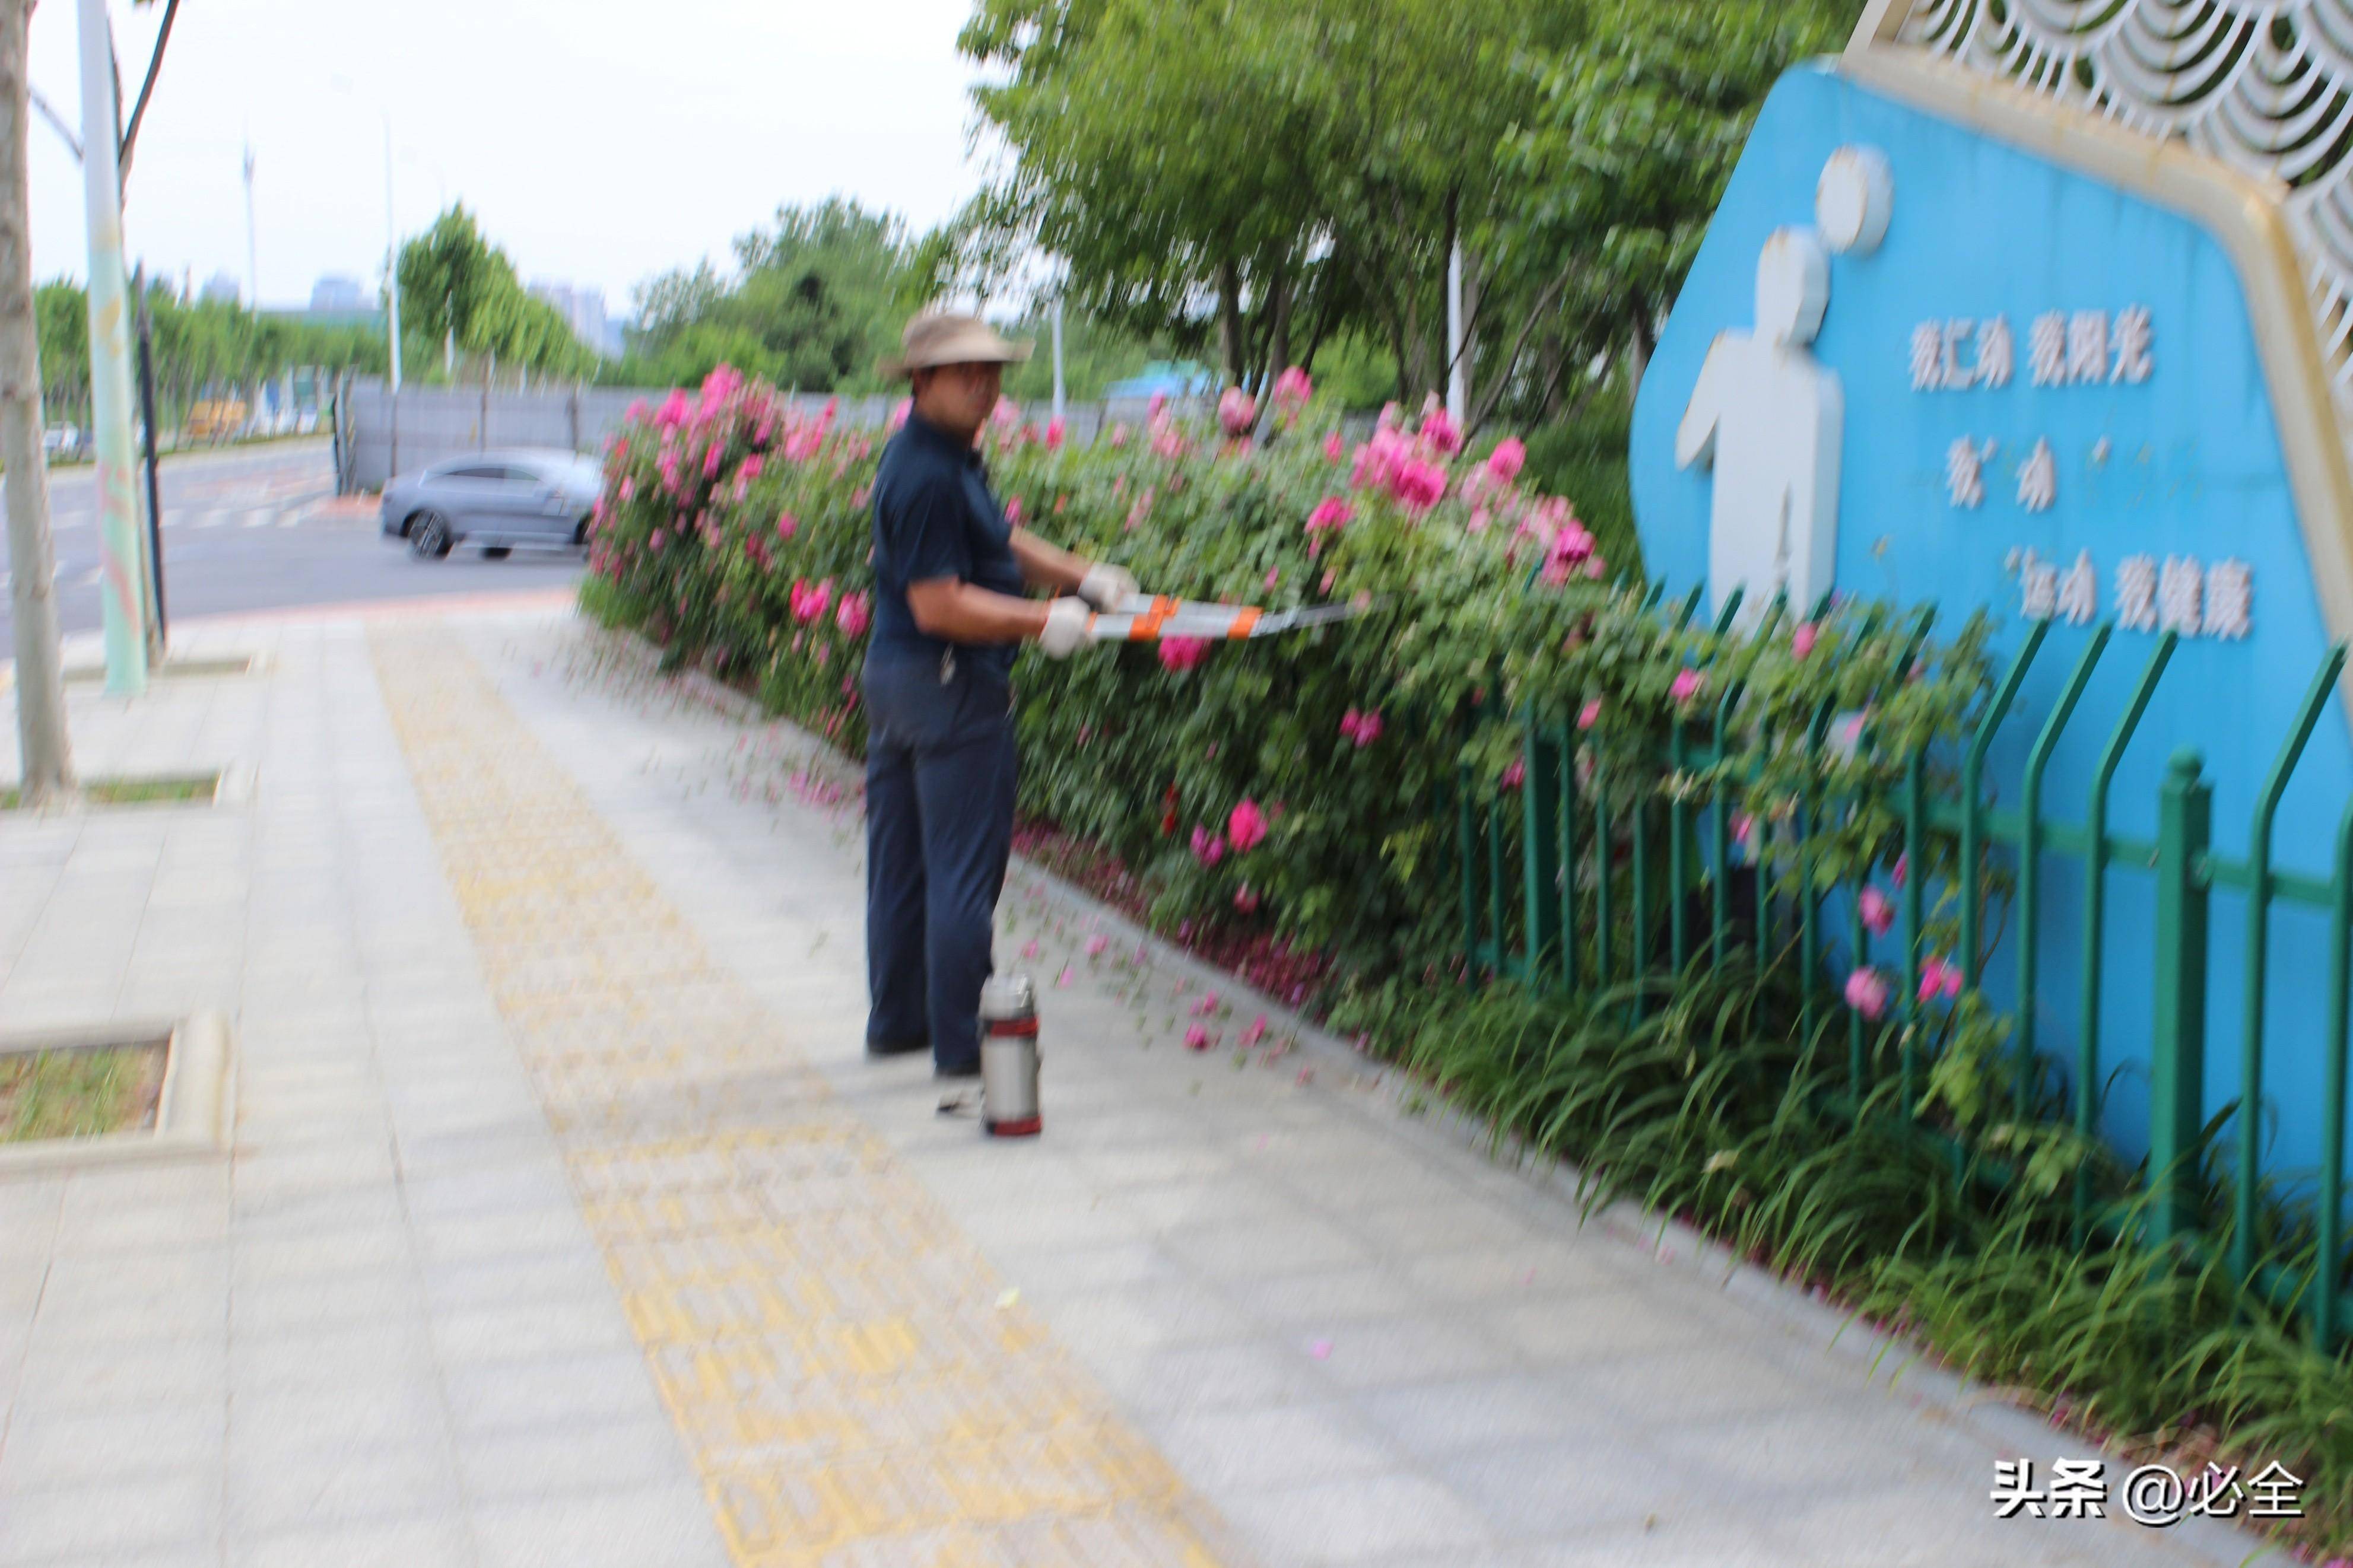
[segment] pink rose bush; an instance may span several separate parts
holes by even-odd
[[[1551,700],[1577,742],[1580,779],[1603,750],[1641,744],[1744,677],[1658,635],[1597,637],[1596,625],[1632,626],[1636,603],[1612,585],[1612,549],[1567,497],[1548,494],[1510,432],[1465,432],[1436,406],[1391,411],[1357,439],[1302,371],[1222,395],[1208,412],[1156,399],[1139,424],[1094,437],[1001,404],[981,436],[996,495],[1057,543],[1133,570],[1149,591],[1283,610],[1329,605],[1357,607],[1361,619],[1222,647],[1194,638],[1086,650],[1062,662],[1020,654],[1021,808],[1114,851],[1172,918],[1249,920],[1287,940],[1384,951],[1401,931],[1434,928],[1454,885],[1425,853],[1418,871],[1377,848],[1429,828],[1432,712],[1506,668],[1504,701]],[[858,670],[876,626],[871,499],[886,428],[855,428],[845,413],[728,372],[647,402],[607,447],[606,500],[592,524],[591,608],[647,633],[853,752],[864,743]],[[1499,755],[1487,786],[1509,791],[1529,784]]]

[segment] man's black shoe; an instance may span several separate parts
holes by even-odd
[[[866,1044],[866,1055],[871,1058],[894,1058],[929,1050],[929,1040],[919,1037],[909,1040],[885,1040],[869,1039]]]

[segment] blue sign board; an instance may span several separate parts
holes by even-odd
[[[1994,805],[2016,808],[2026,754],[2099,622],[2116,630],[2045,776],[2042,806],[2051,821],[2083,823],[2096,763],[2165,628],[2182,640],[2114,781],[2110,831],[2153,839],[2163,768],[2178,748],[2200,751],[2212,784],[2217,852],[2243,855],[2257,794],[2330,643],[2243,290],[2221,245],[2191,220],[2024,151],[1878,95],[1820,65],[1792,71],[1770,95],[1646,375],[1636,406],[1630,454],[1634,500],[1648,568],[1676,591],[1700,581],[1803,601],[1821,588],[1903,606],[1936,605],[1947,632],[1981,606],[2001,623],[1996,647],[2014,652],[2037,619],[2052,627],[1991,759]],[[2280,1111],[2266,1168],[2308,1167],[2316,1157],[2325,922],[2314,912],[2283,907],[2273,920],[2267,1100]],[[2145,1137],[2155,909],[2148,867],[2119,864],[2108,876],[2103,1042],[2106,1130],[2128,1148]],[[2353,731],[2332,700],[2280,809],[2274,850],[2281,867],[2324,876],[2353,777]],[[2053,856],[2043,866],[2037,1040],[2058,1061],[2070,1061],[2083,991],[2083,874],[2075,856]],[[2234,1099],[2245,908],[2235,893],[2215,893],[2206,1090],[2211,1110]],[[2006,950],[1988,975],[2001,1000],[2016,959]]]

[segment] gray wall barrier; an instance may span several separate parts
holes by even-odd
[[[337,449],[339,493],[381,490],[390,476],[410,474],[444,460],[491,448],[553,447],[593,455],[639,398],[656,405],[669,390],[587,386],[532,390],[406,386],[396,397],[379,378],[354,378],[340,388]],[[1071,441],[1090,444],[1109,423],[1124,423],[1140,431],[1148,415],[1148,404],[1140,398],[1069,405],[1065,417]],[[895,395],[840,398],[837,421],[849,427],[881,430],[899,399]],[[813,417],[831,400],[828,395],[803,394],[789,399],[797,411]],[[1188,416],[1204,417],[1213,413],[1213,404],[1196,400],[1181,409]],[[1025,409],[1025,416],[1041,422],[1048,412],[1042,403]]]

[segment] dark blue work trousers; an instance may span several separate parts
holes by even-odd
[[[977,1009],[981,989],[992,971],[993,913],[1003,886],[1010,847],[1018,769],[1009,684],[1005,676],[970,658],[957,658],[953,679],[944,682],[937,658],[893,658],[878,653],[865,667],[864,686],[869,728],[867,765],[869,1043],[898,1046],[929,1037],[936,1068],[943,1072],[976,1071],[979,1059]]]

